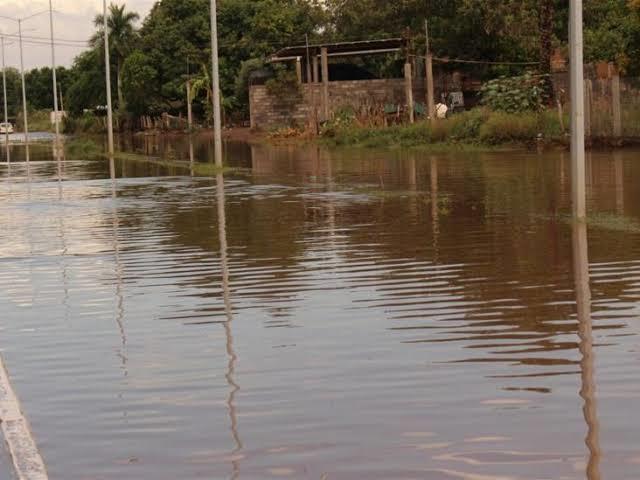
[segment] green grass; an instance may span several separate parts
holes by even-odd
[[[640,222],[635,218],[623,215],[606,212],[595,212],[587,215],[586,222],[590,228],[613,231],[613,232],[640,233]],[[535,217],[546,219],[555,219],[566,224],[572,224],[576,221],[570,213],[561,213],[556,215],[541,215]]]
[[[120,152],[114,153],[114,159],[120,161],[143,163],[159,166],[170,169],[182,169],[190,172],[192,168],[194,175],[205,177],[214,176],[221,173],[236,172],[239,170],[228,167],[217,167],[215,164],[194,162],[193,166],[187,161],[184,161],[145,156],[140,154]],[[94,141],[90,139],[77,138],[65,144],[66,153],[69,158],[79,160],[88,160],[105,159],[107,155],[102,148]]]
[[[94,141],[90,139],[77,138],[65,143],[65,149],[68,156],[73,159],[95,159],[104,155],[104,150]]]
[[[131,153],[115,152],[114,159],[122,161],[131,161],[153,165],[161,166],[167,168],[175,168],[190,171],[192,166],[188,161],[170,160],[153,157],[148,157],[144,155]],[[193,175],[205,177],[214,176],[221,173],[236,172],[239,170],[229,167],[219,167],[214,164],[193,162]]]
[[[386,127],[373,127],[359,126],[352,123],[339,122],[335,125],[328,124],[323,130],[323,141],[331,145],[340,146],[381,147],[422,147],[434,150],[449,151],[453,149],[485,149],[497,146],[530,144],[541,140],[547,142],[563,141],[564,132],[556,111],[536,112],[527,112],[515,114],[496,112],[483,108],[478,108],[435,122],[432,126],[427,120],[408,125],[394,125]]]

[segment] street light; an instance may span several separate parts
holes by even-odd
[[[7,95],[6,78],[5,55],[5,37],[2,35],[0,38],[2,53],[2,65],[3,87],[4,111],[5,133],[5,143],[7,164],[10,165],[9,133],[8,122],[8,108]]]
[[[53,21],[53,15],[52,0],[49,0],[49,14],[50,24],[51,46],[52,68],[53,89],[54,103],[54,115],[56,138],[56,153],[60,145],[60,140],[59,117],[58,106],[57,83],[57,78],[55,54]]]
[[[212,70],[214,121],[214,142],[215,162],[217,167],[222,167],[222,149],[221,126],[221,110],[220,99],[219,76],[218,42],[217,33],[217,9],[216,0],[211,0],[211,31],[212,53]]]
[[[25,156],[28,167],[30,161],[28,135],[29,135],[28,124],[28,118],[26,98],[26,90],[23,53],[22,28],[22,22],[44,13],[50,12],[48,10],[44,10],[22,18],[16,18],[0,15],[0,18],[7,19],[18,23],[19,44],[21,73],[22,95],[23,111]]]
[[[107,5],[106,0],[103,0],[103,19],[105,55],[106,88],[107,104],[108,136],[108,151],[110,158],[110,166],[112,175],[113,177],[115,167],[112,160],[114,153],[113,124],[112,96],[111,87],[110,57],[109,48],[109,33],[108,28]]]
[[[584,86],[583,43],[583,0],[570,0],[570,23],[569,27],[570,51],[570,84],[571,106],[571,148],[572,170],[572,193],[573,213],[575,220],[584,220],[586,216],[586,194],[585,149]]]

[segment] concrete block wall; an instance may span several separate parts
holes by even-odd
[[[302,84],[300,99],[294,102],[284,102],[268,93],[267,88],[261,85],[251,86],[250,91],[250,104],[251,124],[252,128],[267,129],[291,125],[303,125],[314,122],[317,114],[320,121],[324,120],[322,105],[322,83]],[[373,80],[329,82],[329,108],[331,115],[343,108],[349,108],[359,111],[381,108],[388,104],[406,106],[405,79],[377,79]],[[425,103],[424,79],[414,79],[413,89],[415,101]]]

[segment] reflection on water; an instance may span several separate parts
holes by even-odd
[[[193,177],[193,162],[207,160],[197,137],[182,146],[169,142],[162,148],[186,155],[184,172],[132,162],[81,162],[50,155],[31,162],[31,183],[24,163],[0,164],[0,202],[0,307],[3,313],[2,347],[52,475],[58,478],[183,478],[438,479],[633,478],[640,460],[634,409],[640,394],[639,372],[640,254],[639,168],[632,152],[590,155],[589,204],[597,219],[591,227],[570,223],[569,166],[563,154],[428,155],[416,152],[334,151],[311,147],[234,146],[232,163],[252,169],[241,176]]]

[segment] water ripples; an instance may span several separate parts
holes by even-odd
[[[385,171],[383,194],[370,181],[371,172],[335,171],[333,179],[304,182],[245,176],[225,180],[222,198],[220,180],[177,177],[118,178],[114,195],[100,163],[66,162],[62,183],[49,162],[33,162],[30,183],[16,164],[11,181],[0,182],[0,301],[4,352],[53,476],[63,478],[341,478],[532,478],[532,465],[538,478],[583,478],[587,463],[601,465],[614,478],[628,478],[638,454],[632,442],[634,423],[620,413],[638,398],[640,267],[637,234],[591,228],[588,257],[575,257],[572,226],[547,210],[567,208],[566,186],[555,184],[555,167],[529,159],[507,165],[499,158],[487,158],[487,167],[510,179],[508,196],[479,171],[470,171],[458,160],[439,160],[417,158],[409,185]],[[604,460],[584,447],[585,430],[597,437],[595,391],[600,399],[599,421],[616,432],[607,441]],[[513,193],[513,182],[552,177],[544,195],[524,183]],[[576,271],[588,280],[590,300],[576,283]]]

